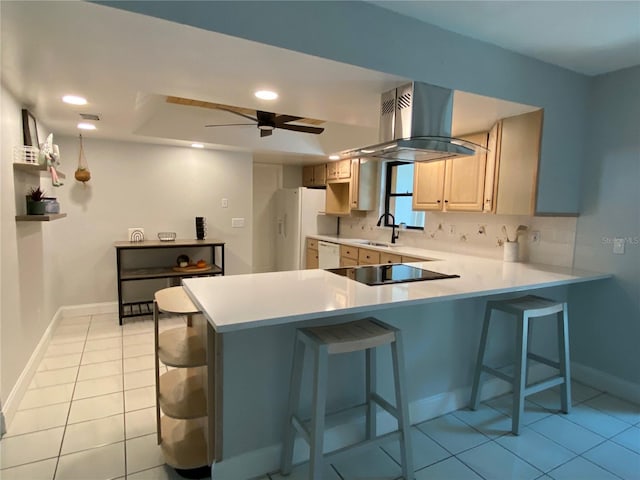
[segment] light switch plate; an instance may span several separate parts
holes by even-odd
[[[625,239],[623,238],[614,238],[613,241],[613,253],[616,254],[624,254],[625,246]]]
[[[243,218],[232,218],[232,228],[243,228],[245,225],[245,219]]]
[[[228,199],[226,198],[222,198],[221,201],[221,207],[224,208],[228,208]]]

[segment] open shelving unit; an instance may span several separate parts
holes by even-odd
[[[17,221],[42,222],[46,222],[55,220],[63,218],[68,215],[65,213],[60,213],[58,214],[32,215],[16,215],[15,220]]]
[[[46,165],[42,165],[33,163],[22,163],[15,162],[13,165],[14,170],[23,171],[31,174],[38,175],[46,174],[48,172],[48,168]],[[61,179],[65,179],[66,175],[62,172],[56,170],[57,175]]]
[[[18,171],[27,173],[33,175],[41,176],[48,173],[48,166],[34,163],[26,163],[14,162],[13,165],[14,172]],[[33,215],[15,215],[15,222],[48,222],[64,218],[68,215],[65,213],[59,213],[57,214]],[[57,171],[57,174],[60,179],[64,179],[67,177],[64,173]]]
[[[212,327],[190,300],[181,286],[159,290],[154,296],[154,310],[157,438],[167,465],[180,470],[207,469],[220,455],[221,444],[218,426],[221,413],[221,397],[220,382],[222,372],[219,356],[221,343]],[[186,316],[185,325],[159,332],[159,316],[163,313]],[[174,368],[160,376],[160,362]]]

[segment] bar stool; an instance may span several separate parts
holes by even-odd
[[[516,299],[493,301],[487,301],[480,344],[474,376],[470,406],[472,410],[478,409],[481,385],[481,372],[487,372],[513,385],[513,400],[512,433],[518,436],[520,429],[520,423],[523,415],[525,397],[558,385],[564,385],[561,389],[561,412],[569,413],[571,405],[571,393],[569,355],[568,320],[568,304],[535,296],[525,296]],[[515,373],[513,377],[484,364],[484,359],[491,315],[494,309],[510,314],[515,315],[517,319]],[[559,362],[529,352],[530,340],[530,319],[546,316],[554,314],[557,316],[558,353]],[[543,363],[559,370],[559,374],[540,382],[527,386],[527,378],[528,374],[527,363],[528,359]]]
[[[288,475],[292,468],[294,442],[297,430],[310,446],[310,480],[321,480],[323,475],[323,448],[329,355],[365,350],[366,368],[366,440],[348,447],[373,446],[397,437],[400,443],[403,477],[408,480],[413,480],[414,475],[409,424],[409,415],[404,366],[404,356],[401,335],[398,329],[373,318],[367,318],[362,320],[336,325],[297,329],[292,366],[289,399],[281,464],[282,475]],[[392,405],[376,393],[376,371],[375,348],[387,344],[391,345],[395,387],[396,405]],[[305,348],[313,350],[315,379],[313,387],[312,413],[309,428],[299,416],[298,412]],[[376,406],[381,406],[398,420],[398,430],[383,436],[377,437]]]

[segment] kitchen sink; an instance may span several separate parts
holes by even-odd
[[[403,244],[378,241],[364,240],[359,240],[354,243],[357,243],[363,245],[378,247],[388,247],[390,248],[402,246],[402,245]]]

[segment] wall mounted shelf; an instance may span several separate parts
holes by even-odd
[[[21,171],[36,175],[40,175],[48,173],[48,167],[45,165],[25,163],[13,163],[14,170]],[[57,174],[60,179],[65,179],[66,175],[61,172],[56,170]]]
[[[58,214],[34,215],[16,215],[14,219],[18,222],[46,222],[55,220],[63,218],[68,215],[65,213]]]

